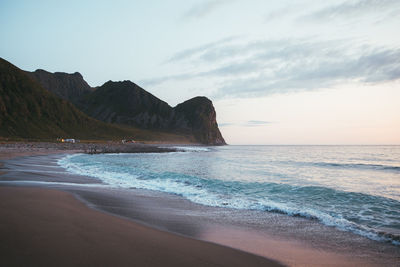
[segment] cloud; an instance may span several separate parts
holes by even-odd
[[[184,61],[188,61],[210,63],[220,62],[226,59],[240,58],[245,59],[249,56],[253,55],[267,57],[271,58],[274,57],[292,56],[296,54],[304,55],[304,53],[309,53],[324,46],[338,46],[342,41],[316,42],[305,38],[303,39],[297,39],[259,40],[247,43],[240,42],[240,39],[236,36],[232,36],[221,40],[189,49],[184,50],[173,55],[167,62],[170,63],[176,63]]]
[[[211,0],[207,1],[202,1],[199,3],[193,6],[188,10],[184,13],[183,18],[202,18],[209,14],[216,9],[227,3],[231,2],[233,1],[227,0]]]
[[[226,127],[233,126],[236,124],[232,123],[218,123],[218,126],[221,127]]]
[[[382,83],[395,80],[400,79],[400,49],[382,49],[373,51],[366,51],[360,54],[347,57],[344,55],[339,58],[328,56],[320,58],[314,55],[308,58],[300,58],[291,62],[281,61],[282,67],[277,67],[271,74],[263,73],[251,78],[233,79],[218,90],[215,96],[216,98],[229,97],[254,97],[262,95],[297,92],[314,90],[324,88],[328,88],[340,83],[353,81],[361,83]]]
[[[336,5],[329,6],[315,11],[310,14],[301,17],[301,19],[310,20],[323,20],[341,18],[351,18],[368,14],[375,13],[389,12],[393,11],[393,8],[400,8],[400,1],[396,0],[360,0],[358,1],[346,1],[340,4]]]
[[[232,76],[236,74],[241,75],[259,70],[261,66],[259,64],[250,62],[244,62],[231,65],[227,64],[216,68],[205,71],[193,72],[181,73],[181,74],[158,77],[151,79],[147,79],[138,82],[144,86],[148,86],[157,85],[169,81],[180,81],[198,78],[216,77],[220,77]]]
[[[400,47],[380,47],[368,45],[357,45],[349,40],[318,41],[310,39],[261,40],[245,43],[233,40],[210,44],[184,51],[185,56],[177,58],[168,64],[185,64],[194,67],[188,68],[197,70],[141,81],[146,85],[154,85],[161,84],[167,81],[191,81],[191,79],[214,81],[213,98],[223,98],[252,97],[263,96],[272,94],[287,93],[328,88],[341,83],[355,82],[365,84],[371,83],[378,84],[400,79]],[[230,53],[221,53],[225,50]]]
[[[255,120],[251,120],[246,122],[242,125],[245,126],[250,127],[254,127],[265,126],[270,124],[273,122],[267,121],[261,121]]]
[[[291,3],[291,4],[282,8],[277,9],[269,12],[265,15],[264,20],[265,18],[265,22],[270,22],[276,20],[281,20],[285,18],[290,15],[296,14],[302,9],[302,5],[298,4]]]
[[[217,47],[222,46],[227,43],[232,42],[230,41],[234,40],[238,38],[235,36],[229,36],[231,37],[224,38],[215,42],[211,42],[200,46],[188,49],[186,49],[175,54],[166,61],[165,63],[178,62],[178,61],[187,60],[196,55],[206,53],[207,51],[211,51]]]

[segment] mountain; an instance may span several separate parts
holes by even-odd
[[[109,81],[99,87],[92,93],[84,96],[77,105],[80,109],[90,116],[106,122],[129,125],[147,129],[168,129],[167,123],[173,109],[165,102],[154,96],[130,81],[116,82]]]
[[[190,129],[189,133],[190,132],[194,135],[195,139],[202,143],[208,143],[216,145],[222,145],[226,144],[224,139],[220,133],[216,119],[216,112],[211,101],[205,97],[196,97],[182,103],[178,105],[174,108],[175,116],[179,118],[183,116],[183,122],[175,121],[174,128],[180,129],[185,127]]]
[[[83,139],[110,139],[133,138],[144,140],[156,140],[176,142],[185,142],[194,141],[190,137],[183,135],[179,135],[157,131],[148,131],[131,127],[121,126],[105,123],[89,117],[78,109],[72,104],[66,100],[58,97],[45,89],[35,80],[28,74],[0,57],[0,137],[11,138],[50,139],[61,137],[67,137]]]
[[[82,111],[92,117],[102,121],[132,126],[144,129],[161,130],[194,136],[196,141],[203,144],[218,145],[223,145],[225,142],[218,128],[216,120],[216,113],[211,101],[205,97],[197,97],[180,104],[173,108],[166,103],[145,90],[131,81],[126,81],[118,82],[108,81],[93,92],[84,96],[77,105]]]
[[[28,74],[49,91],[57,95],[74,103],[76,107],[89,116],[104,122],[122,125],[155,131],[165,131],[171,133],[192,136],[196,142],[213,145],[223,145],[225,142],[219,130],[216,120],[216,113],[211,101],[205,97],[196,97],[178,105],[174,108],[134,83],[130,81],[125,81],[117,82],[109,81],[97,88],[92,88],[87,84],[79,73],[69,74],[56,72],[52,73],[40,70]]]
[[[180,104],[173,108],[131,81],[114,82],[109,81],[97,88],[90,87],[79,72],[71,74],[60,72],[51,73],[40,69],[33,72],[22,71],[8,62],[0,58],[1,67],[0,80],[1,84],[0,107],[0,137],[11,136],[25,138],[52,138],[62,136],[71,136],[88,139],[131,137],[135,139],[182,142],[194,142],[212,145],[223,145],[225,142],[219,130],[216,120],[216,113],[211,101],[205,97],[196,97]]]
[[[39,69],[34,72],[26,72],[29,76],[39,82],[42,86],[42,87],[58,96],[75,104],[80,98],[89,93],[93,91],[94,89],[90,87],[79,72],[71,74],[60,72],[51,73],[44,70]]]

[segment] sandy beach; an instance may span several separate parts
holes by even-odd
[[[178,196],[137,189],[111,189],[92,178],[68,174],[54,163],[66,153],[83,152],[78,149],[65,149],[43,148],[30,145],[10,148],[2,147],[1,154],[4,163],[0,180],[0,206],[1,258],[6,266],[47,266],[51,265],[66,266],[111,266],[255,266],[280,266],[278,262],[290,266],[397,266],[400,255],[399,249],[392,245],[377,242],[321,225],[316,221],[265,212],[258,214],[265,223],[262,225],[250,224],[245,220],[247,212],[237,212],[221,208],[213,208],[195,204]]]
[[[0,234],[1,238],[0,247],[1,265],[8,266],[283,266],[275,261],[227,247],[181,236],[152,228],[91,209],[75,198],[72,194],[56,190],[28,187],[14,187],[0,186]],[[71,149],[71,145],[63,149],[55,149],[51,145],[37,146],[30,144],[19,144],[2,147],[0,155],[1,160],[25,156],[56,154],[61,152],[68,153],[82,152],[82,149]]]

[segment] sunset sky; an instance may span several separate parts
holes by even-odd
[[[51,71],[74,72],[79,71],[91,86],[98,86],[109,80],[131,80],[173,106],[194,96],[203,95],[211,98],[217,111],[217,119],[226,141],[231,144],[400,144],[400,0],[314,1],[214,0],[206,1],[14,1],[0,0],[0,56],[23,69],[31,71],[39,68]]]

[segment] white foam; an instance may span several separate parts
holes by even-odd
[[[175,149],[176,147],[176,149],[185,151],[190,152],[206,152],[211,151],[211,149],[207,147],[201,146],[174,146]]]
[[[78,155],[69,155],[58,161],[59,165],[64,167],[70,172],[81,175],[94,177],[98,178],[110,187],[119,188],[135,188],[153,190],[179,195],[193,202],[204,205],[218,207],[225,207],[237,209],[272,211],[280,212],[292,216],[299,216],[307,218],[316,219],[328,226],[332,226],[344,231],[349,231],[355,233],[373,240],[382,241],[388,241],[398,245],[399,242],[380,236],[372,230],[352,222],[338,215],[336,216],[320,211],[304,207],[299,208],[285,203],[281,203],[267,199],[251,199],[248,197],[222,194],[210,191],[203,187],[198,187],[194,184],[189,183],[185,183],[185,179],[174,177],[162,176],[149,179],[142,179],[140,175],[129,172],[122,172],[122,170],[114,171],[105,170],[102,164],[86,166],[80,163],[74,163],[70,160]]]

